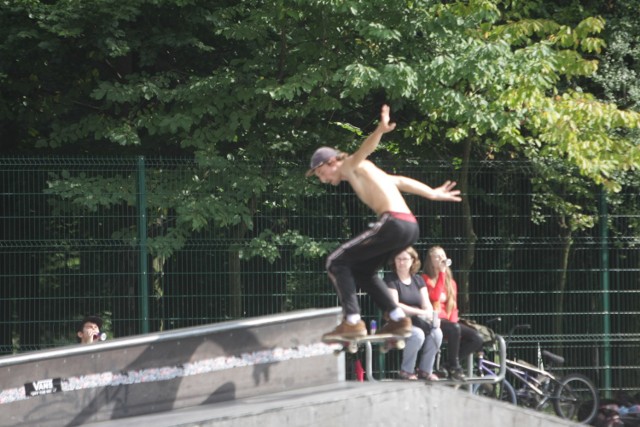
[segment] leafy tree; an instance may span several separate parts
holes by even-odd
[[[424,33],[431,37],[434,55],[424,58],[432,79],[419,79],[428,83],[417,100],[424,110],[430,111],[432,119],[442,120],[447,139],[464,144],[461,185],[464,191],[468,181],[464,174],[473,149],[477,153],[491,158],[502,153],[508,157],[531,158],[533,166],[548,164],[548,159],[559,160],[580,173],[586,179],[572,179],[572,189],[558,193],[558,197],[538,200],[555,210],[574,213],[568,219],[571,229],[593,225],[591,203],[579,204],[566,194],[582,194],[594,181],[616,191],[620,188],[615,176],[620,169],[636,169],[638,160],[637,146],[623,136],[626,129],[638,127],[638,114],[616,110],[616,106],[601,103],[576,85],[577,80],[594,74],[597,63],[584,55],[598,53],[605,43],[591,36],[603,30],[602,19],[586,17],[573,28],[542,17],[530,18],[531,4],[527,3],[518,10],[508,9],[502,14],[493,2],[468,2],[445,6],[436,6],[438,22],[459,23],[458,30],[442,25],[425,28]],[[538,168],[546,190],[566,190],[565,167],[560,165],[552,174],[548,168]],[[464,266],[467,271],[473,263],[475,234],[471,220],[470,207],[465,205],[465,234],[469,242]],[[427,139],[435,126],[427,127],[417,124],[415,130],[426,129],[423,139]],[[467,277],[462,277],[463,293],[468,285]],[[556,187],[547,184],[558,180]],[[519,19],[515,21],[508,20],[516,15]]]
[[[571,25],[543,17],[530,17],[534,7],[550,3],[485,0],[454,2],[357,0],[251,1],[160,0],[48,2],[34,0],[8,3],[1,13],[0,130],[15,152],[85,153],[188,156],[196,160],[194,169],[183,174],[160,172],[149,178],[158,195],[149,200],[149,229],[163,223],[163,232],[149,239],[156,273],[191,234],[207,229],[238,243],[229,245],[229,266],[239,273],[239,259],[257,255],[274,259],[280,244],[294,244],[307,256],[322,256],[332,244],[320,245],[288,228],[253,229],[256,213],[294,207],[304,210],[299,197],[319,191],[317,184],[300,179],[308,155],[316,145],[337,145],[347,152],[357,147],[350,130],[366,133],[382,102],[390,102],[405,131],[392,134],[383,146],[393,155],[394,147],[420,154],[437,152],[440,147],[423,148],[422,142],[437,140],[458,144],[463,173],[474,156],[502,156],[531,159],[537,165],[552,157],[577,170],[584,179],[617,191],[616,171],[636,168],[640,162],[637,145],[627,138],[628,130],[638,127],[638,115],[597,100],[575,82],[596,72],[594,56],[605,46],[596,36],[605,24],[599,17],[586,17]],[[90,180],[52,180],[51,193],[73,199],[84,208],[115,202],[100,198],[101,184]],[[465,204],[465,236],[469,242],[464,271],[473,265],[474,235],[470,204]],[[460,179],[463,192],[468,190],[469,176]],[[231,316],[241,315],[238,296]],[[247,249],[238,242],[247,237],[254,239]],[[229,284],[239,297],[241,282]],[[468,278],[462,278],[463,294],[468,286]],[[132,203],[131,199],[121,195],[120,202]]]

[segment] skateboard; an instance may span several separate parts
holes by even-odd
[[[405,337],[400,335],[384,334],[377,334],[354,338],[349,338],[337,336],[326,337],[322,341],[327,344],[336,346],[333,353],[338,354],[343,351],[347,351],[350,353],[356,353],[360,345],[367,343],[381,345],[380,349],[381,353],[386,353],[392,349],[397,349],[402,350],[405,346]]]

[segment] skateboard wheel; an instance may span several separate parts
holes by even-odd
[[[358,350],[358,345],[354,343],[348,345],[348,349],[349,353],[356,353]]]
[[[380,347],[380,353],[382,354],[386,354],[389,350],[389,348],[385,345]]]
[[[399,340],[396,345],[396,348],[400,350],[404,349],[405,347],[405,341],[403,340]]]

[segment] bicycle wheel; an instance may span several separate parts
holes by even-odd
[[[599,401],[597,389],[591,381],[586,376],[579,374],[569,374],[560,380],[554,394],[553,404],[555,412],[559,417],[587,424],[592,421],[597,413]]]
[[[493,398],[516,405],[517,403],[516,393],[514,387],[507,381],[505,380],[500,383],[492,384],[476,384],[473,388],[473,394]]]

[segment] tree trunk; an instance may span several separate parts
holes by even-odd
[[[165,314],[164,305],[164,271],[166,263],[166,257],[162,256],[153,257],[152,264],[153,274],[152,278],[153,296],[156,302],[156,315],[158,322],[157,331],[164,331],[164,318]]]
[[[562,244],[560,261],[560,271],[555,291],[556,295],[554,304],[552,330],[552,335],[560,336],[563,332],[564,304],[564,296],[567,285],[567,273],[569,262],[569,256],[573,241],[572,240],[572,232],[569,226],[561,223],[561,236]],[[562,347],[557,349],[558,354],[562,354]]]
[[[229,251],[229,316],[234,319],[241,318],[244,316],[243,303],[243,290],[241,272],[240,251],[235,244]]]
[[[459,286],[458,293],[458,305],[461,312],[468,313],[471,311],[469,294],[469,272],[474,263],[475,257],[475,248],[477,237],[473,225],[471,208],[469,198],[469,170],[472,144],[474,142],[472,138],[467,138],[464,143],[464,148],[461,174],[458,185],[462,195],[462,228],[465,245],[463,258],[461,268],[462,272],[458,281]]]
[[[232,243],[229,249],[229,313],[230,317],[235,319],[245,317],[243,302],[243,290],[240,251],[239,243]],[[241,222],[232,233],[234,237],[234,242],[239,242],[245,237],[248,230],[248,226],[245,222]],[[255,196],[249,200],[250,211],[252,215],[256,212],[257,200]]]

